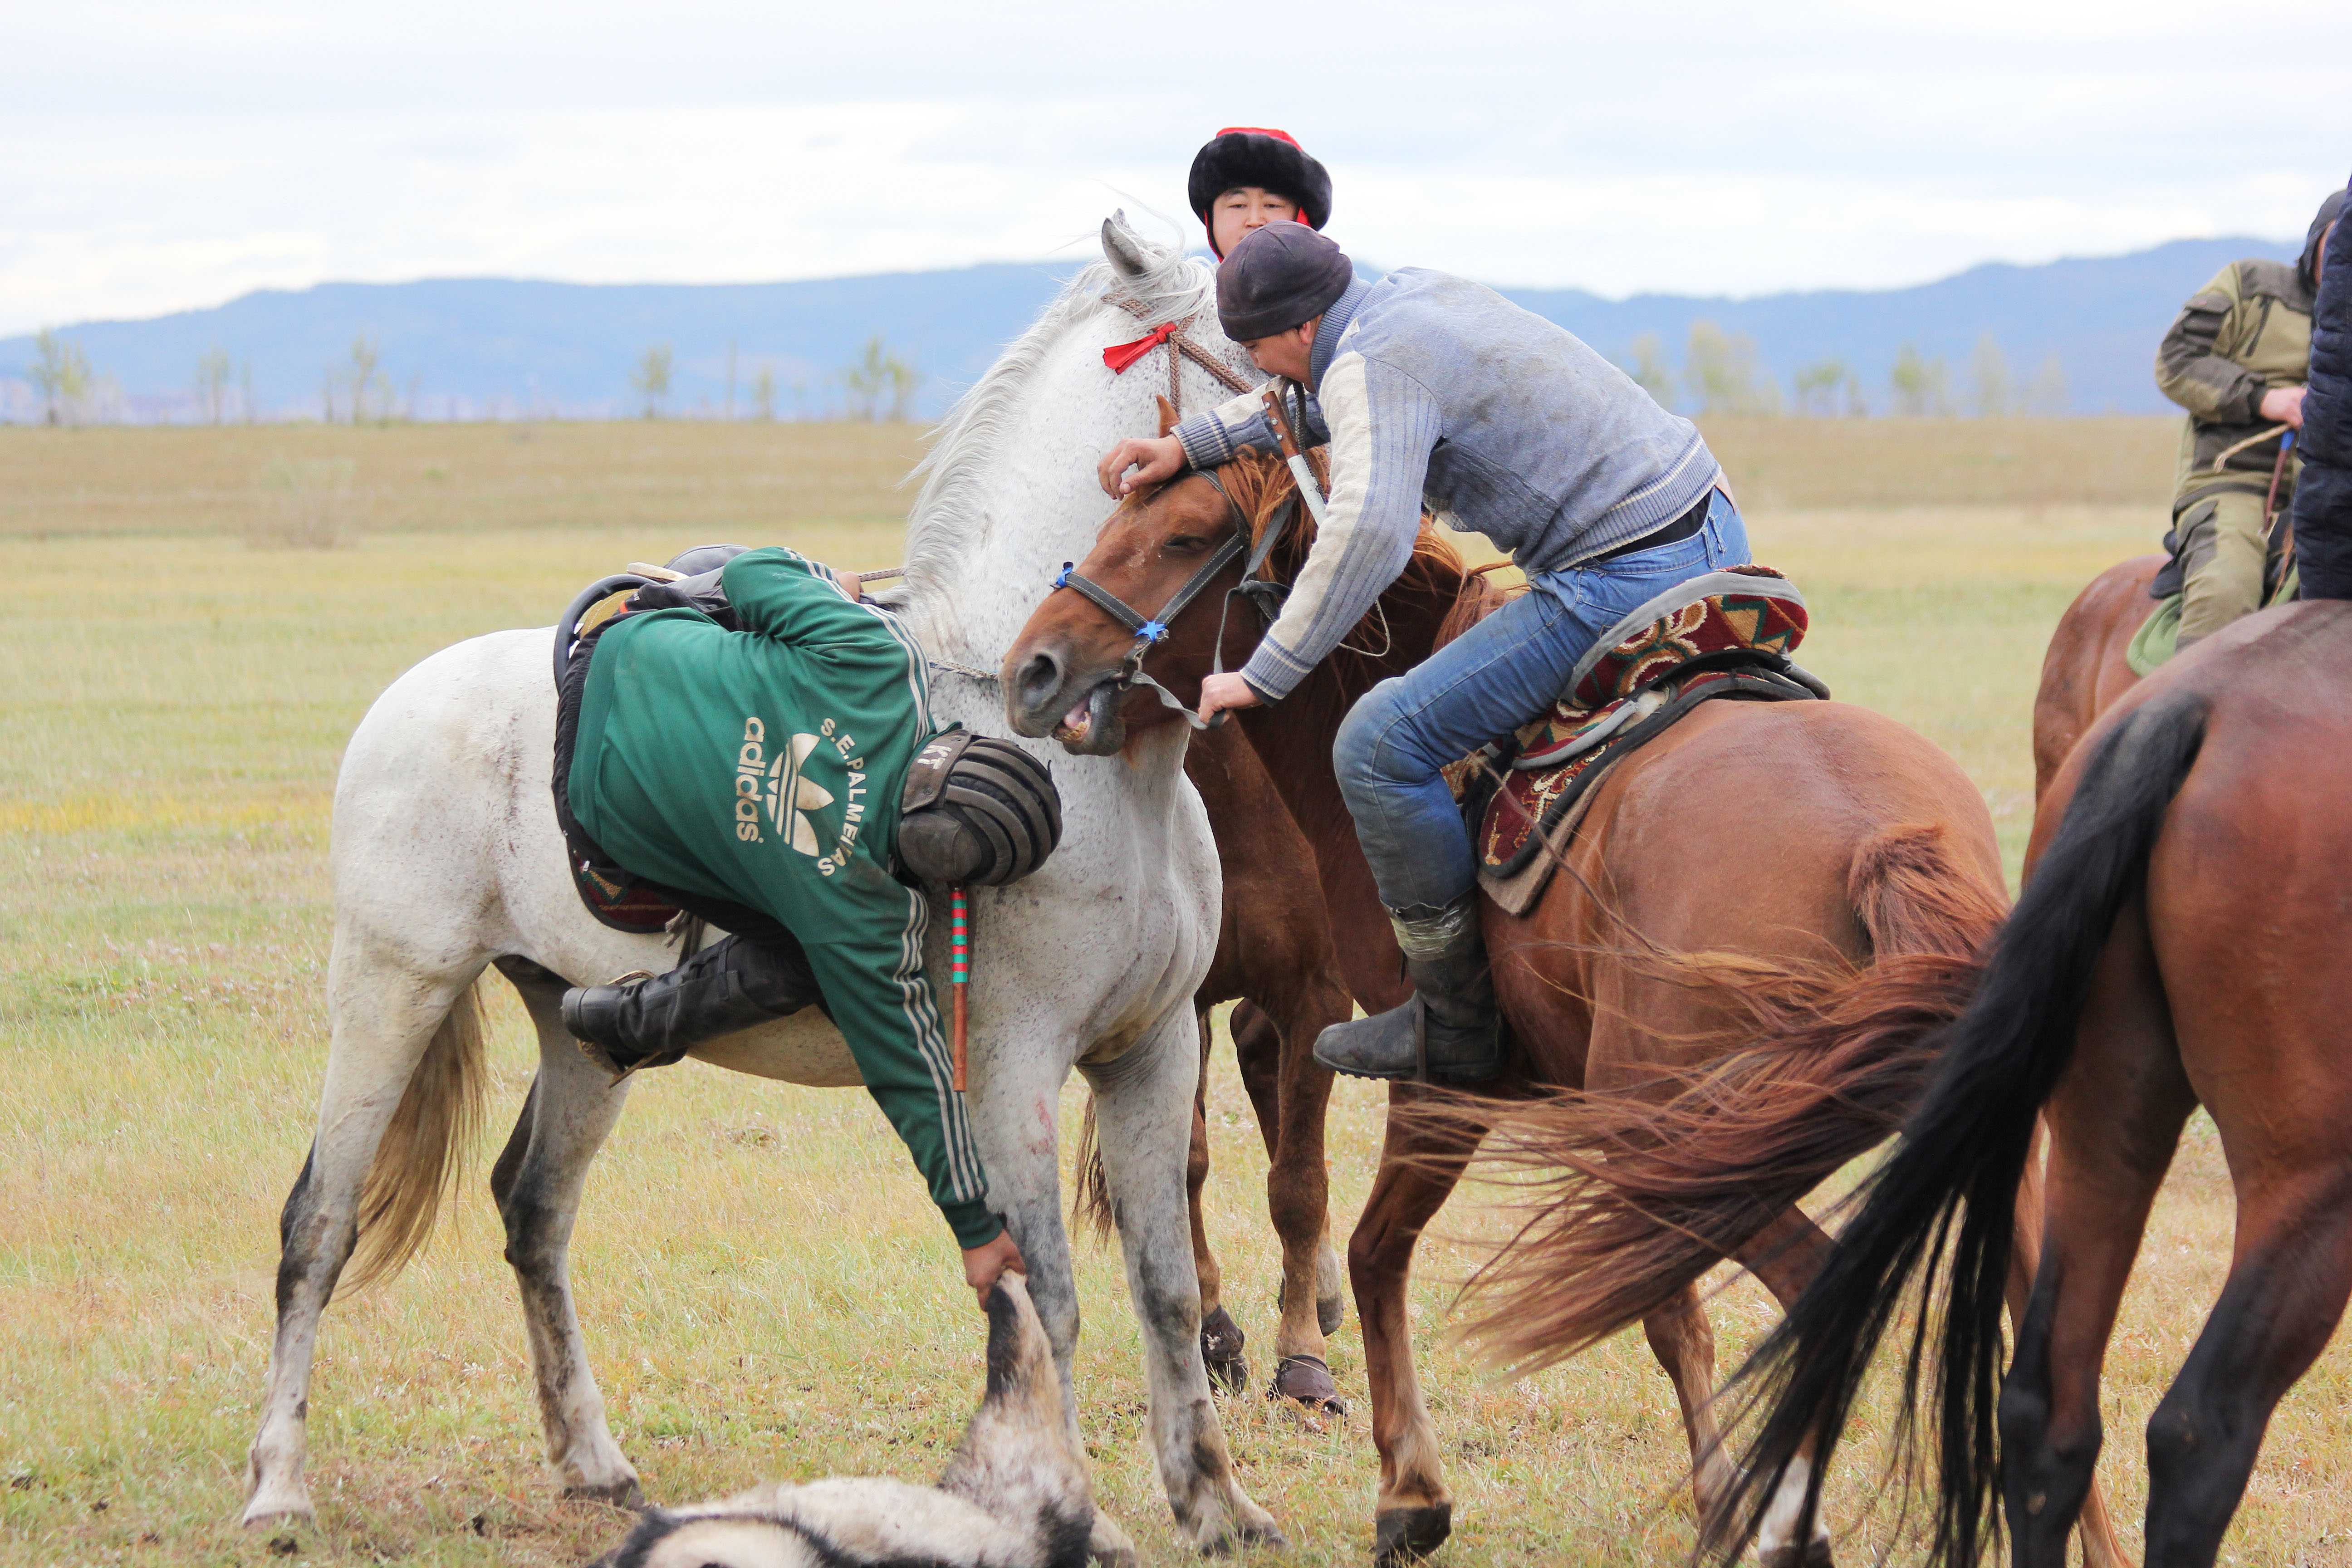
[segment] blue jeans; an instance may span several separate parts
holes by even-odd
[[[1476,881],[1471,837],[1439,769],[1531,721],[1551,706],[1577,662],[1609,627],[1654,596],[1703,572],[1749,562],[1749,546],[1740,514],[1717,489],[1699,534],[1591,566],[1533,574],[1528,590],[1406,674],[1381,682],[1358,700],[1334,742],[1337,775],[1384,904],[1393,910],[1438,909],[1471,892]]]

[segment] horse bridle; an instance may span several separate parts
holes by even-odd
[[[1253,546],[1249,520],[1215,469],[1195,471],[1213,485],[1227,504],[1234,529],[1152,617],[1143,615],[1098,584],[1076,572],[1075,563],[1066,562],[1052,586],[1076,590],[1135,636],[1114,684],[1120,690],[1145,689],[1195,729],[1213,728],[1223,721],[1224,710],[1205,721],[1140,668],[1150,648],[1168,637],[1171,625],[1233,560],[1247,554],[1240,582],[1228,592],[1222,605],[1213,655],[1213,674],[1223,673],[1223,643],[1234,596],[1248,597],[1258,610],[1263,623],[1270,626],[1288,592],[1288,585],[1259,575],[1269,554],[1285,532],[1300,502],[1295,494],[1284,502]]]

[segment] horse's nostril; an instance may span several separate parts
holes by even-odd
[[[1017,679],[1018,695],[1026,702],[1032,704],[1050,698],[1061,684],[1062,673],[1058,659],[1049,651],[1039,651],[1024,665]]]

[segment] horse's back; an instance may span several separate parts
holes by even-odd
[[[547,785],[551,762],[555,696],[548,667],[551,631],[540,629],[493,633],[446,647],[413,666],[380,695],[354,730],[337,776],[330,853],[339,921],[376,913],[379,923],[416,930],[466,921],[483,905],[482,889],[499,879],[501,862],[518,843],[556,831]],[[562,858],[550,837],[548,858],[560,871]]]
[[[2045,655],[2032,713],[2036,800],[2045,793],[2053,776],[2099,715],[2138,680],[2126,658],[2131,640],[2155,607],[2147,590],[2168,559],[2160,553],[2127,559],[2095,576],[2062,615]]]
[[[1534,911],[1490,935],[1504,949],[1519,949],[1540,983],[1599,1003],[1596,1018],[1571,1020],[1579,1032],[1615,1016],[1668,1035],[1714,1026],[1713,1001],[1686,986],[1648,983],[1644,966],[1616,962],[1627,949],[1743,954],[1774,963],[1817,963],[1836,954],[1859,962],[1873,952],[1865,880],[1892,847],[1923,854],[1937,876],[1965,883],[1964,902],[1998,902],[2005,898],[1997,842],[1984,800],[1956,762],[1923,736],[1882,714],[1842,701],[1717,701],[1703,705],[1605,778],[1568,855],[1569,872],[1555,877]],[[1568,1012],[1546,1006],[1531,1016]]]

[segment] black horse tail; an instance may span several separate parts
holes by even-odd
[[[2095,965],[2120,912],[2145,891],[2147,861],[2168,811],[2203,743],[2210,706],[2201,694],[2183,690],[2145,703],[2099,737],[2053,840],[1994,944],[1980,988],[1965,1012],[1946,1028],[1935,1076],[1892,1155],[1853,1198],[1860,1206],[1820,1276],[1735,1378],[1752,1391],[1746,1410],[1761,1413],[1738,1490],[1711,1522],[1710,1546],[1727,1552],[1750,1536],[1807,1438],[1820,1439],[1796,1540],[1811,1538],[1828,1455],[1845,1427],[1874,1352],[1891,1326],[1916,1275],[1925,1300],[1942,1308],[1922,1311],[1906,1362],[1897,1441],[1906,1461],[1916,1449],[1920,1373],[1935,1346],[1934,1412],[1940,1478],[1931,1563],[1965,1566],[1977,1561],[1996,1483],[1995,1411],[2003,1347],[2001,1316],[2014,1228],[2014,1202],[2039,1114],[2069,1059]]]

